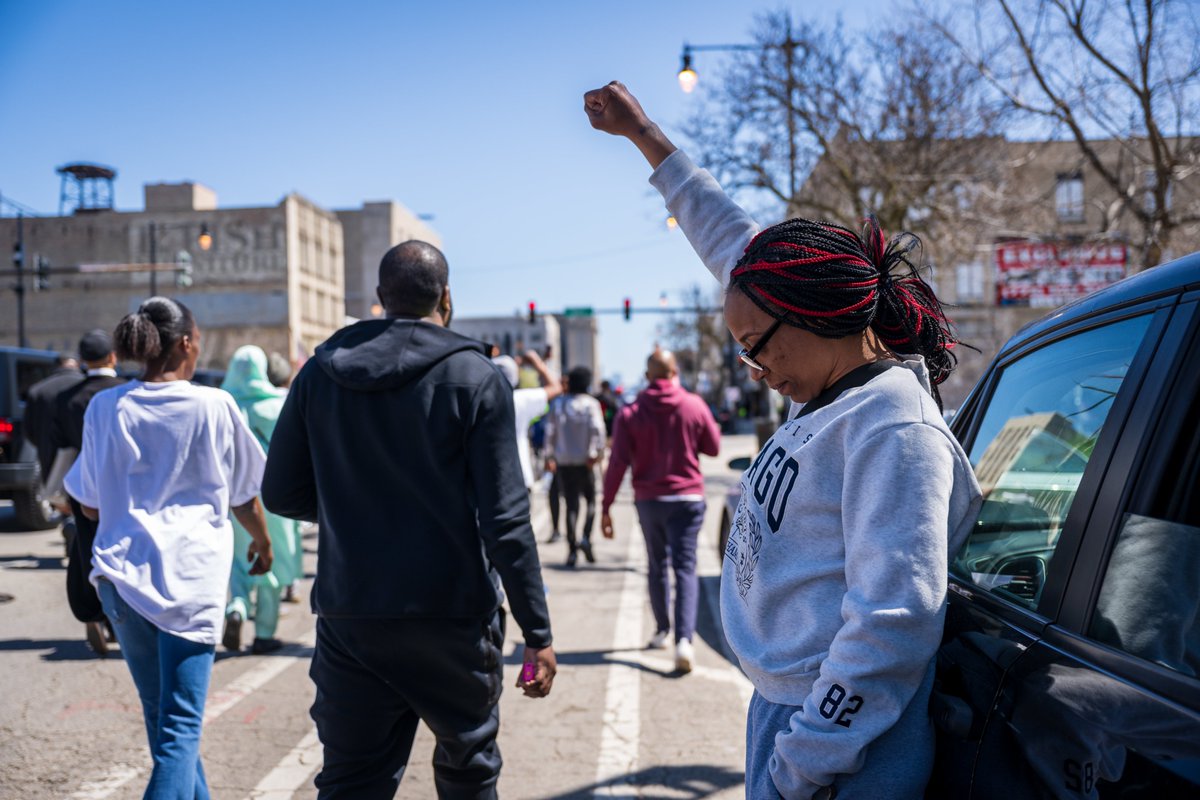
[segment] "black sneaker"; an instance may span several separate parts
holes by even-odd
[[[251,648],[252,655],[262,655],[277,651],[283,647],[283,642],[277,638],[254,638]]]
[[[568,568],[573,568],[576,566],[577,558],[577,554],[576,550],[572,550],[569,554],[565,563]]]
[[[580,547],[588,563],[595,563],[595,560],[591,543],[589,539],[583,539],[580,544]]]
[[[222,640],[222,644],[227,650],[234,651],[240,651],[240,634],[243,621],[242,615],[238,612],[234,611],[226,615],[225,622],[225,628]]]

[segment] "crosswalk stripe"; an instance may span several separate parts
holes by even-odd
[[[288,753],[272,771],[265,776],[248,796],[246,800],[291,800],[294,794],[303,787],[322,764],[322,747],[314,728]]]
[[[249,695],[299,661],[307,660],[309,656],[303,650],[315,642],[315,631],[310,631],[300,639],[299,645],[291,645],[259,663],[210,696],[206,704],[204,723],[209,724]],[[105,800],[131,781],[147,774],[147,766],[136,767],[122,763],[113,765],[101,778],[83,783],[77,791],[70,796],[71,800]]]
[[[640,669],[614,661],[609,667],[594,794],[597,798],[638,797],[638,787],[625,782],[637,771],[640,731]],[[639,648],[643,645],[643,586],[645,578],[641,569],[631,569],[624,572],[616,618],[616,624],[611,651],[627,651]],[[627,544],[625,558],[627,566],[638,566],[638,555],[643,553],[641,532],[634,526],[624,534]]]

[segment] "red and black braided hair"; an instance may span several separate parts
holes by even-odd
[[[909,232],[886,239],[875,216],[869,216],[861,235],[835,224],[794,218],[762,230],[750,243],[731,273],[730,288],[738,288],[771,317],[826,338],[840,338],[871,329],[893,353],[915,353],[924,357],[934,387],[945,380],[957,364],[952,349],[959,343],[936,295],[912,261],[921,241]]]

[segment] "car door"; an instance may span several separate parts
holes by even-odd
[[[1109,464],[1066,587],[1058,618],[1007,674],[990,724],[1003,724],[1020,736],[1019,750],[1054,798],[1200,798],[1200,482],[1200,305],[1194,293],[1179,304],[1150,365],[1145,384],[1154,390],[1140,392]]]
[[[938,684],[932,708],[938,728],[938,764],[929,795],[958,798],[1087,796],[1062,793],[1064,765],[1049,766],[1037,757],[1046,752],[1044,741],[1030,734],[1025,716],[1015,718],[1014,698],[1035,669],[1032,657],[1059,617],[1101,489],[1138,401],[1158,396],[1162,386],[1146,378],[1163,351],[1177,298],[1169,297],[1078,320],[1002,353],[954,424],[980,480],[985,500],[977,523],[961,551],[952,558],[946,635],[938,657]],[[1024,701],[1018,708],[1024,715],[1030,705]]]

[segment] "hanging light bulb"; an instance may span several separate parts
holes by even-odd
[[[678,74],[679,83],[681,88],[684,93],[691,93],[694,89],[697,83],[698,79],[697,73],[693,70],[690,49],[686,44],[682,53],[681,64],[681,68]]]

